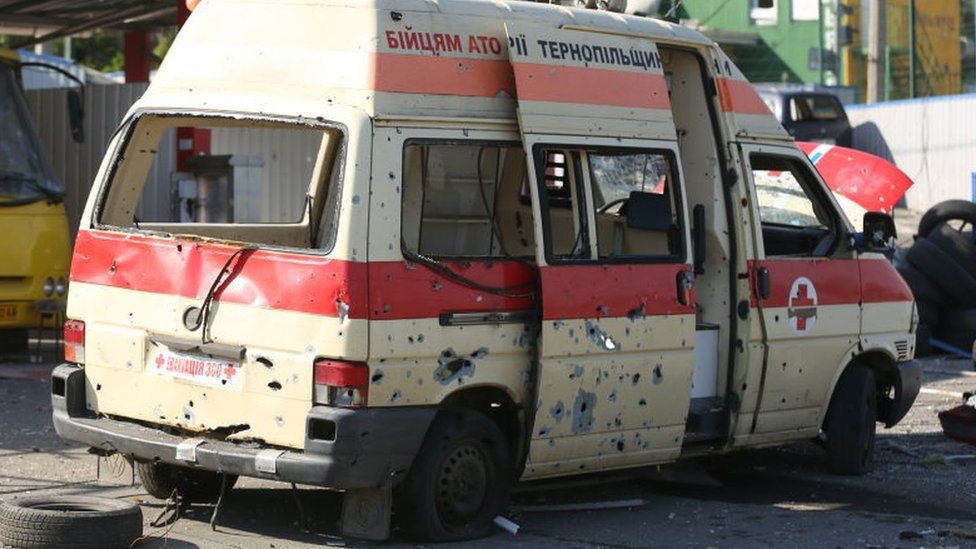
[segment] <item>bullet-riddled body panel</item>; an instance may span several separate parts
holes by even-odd
[[[687,441],[697,326],[688,194],[681,170],[708,156],[707,173],[738,169],[736,140],[784,144],[789,139],[738,70],[716,46],[694,31],[657,20],[525,2],[391,0],[351,2],[209,0],[200,4],[168,55],[156,80],[130,115],[234,113],[229,118],[326,125],[345,139],[336,243],[332,251],[274,246],[252,250],[239,243],[141,233],[138,223],[122,231],[98,225],[98,196],[114,163],[107,160],[86,211],[73,268],[68,317],[86,322],[88,406],[99,413],[232,440],[253,440],[300,450],[305,443],[305,420],[314,400],[313,362],[322,358],[368,365],[368,408],[396,408],[468,403],[458,392],[489,390],[493,406],[512,405],[511,445],[527,452],[523,479],[665,462],[679,457]],[[758,307],[753,259],[764,260],[747,175],[742,172],[725,196],[731,205],[727,227],[715,231],[722,266],[710,265],[707,298],[725,341],[715,401],[732,409],[729,438],[714,432],[708,448],[766,444],[816,435],[840,371],[856,353],[878,349],[899,360],[910,355],[910,295],[886,294],[863,273],[889,279],[885,269],[864,269],[852,253],[824,284],[817,262],[793,259],[765,262],[775,274],[786,270],[789,280],[774,283],[775,299]],[[663,257],[584,265],[548,261],[533,145],[573,149],[654,150],[673,160],[675,224],[659,242],[682,243]],[[405,213],[407,178],[430,175],[408,149],[423,149],[420,158],[438,146],[478,148],[476,174],[435,182],[442,188],[482,182],[482,153],[496,159],[494,191],[508,193],[495,204],[482,199],[500,238],[512,248],[492,256],[416,256],[419,239]],[[676,118],[659,52],[662,44],[703,61],[702,91],[715,83],[715,104]],[[236,251],[242,254],[233,273],[214,295],[209,342],[187,327],[186,310],[202,304],[217,273]],[[792,282],[806,276],[821,291],[815,324],[796,332],[797,308]],[[710,115],[716,133],[714,151],[680,142],[681,122]],[[555,223],[571,222],[572,209],[553,212]],[[598,46],[607,66],[584,58]],[[213,373],[208,379],[190,379],[187,368]],[[460,240],[467,228],[451,228],[446,236]],[[598,226],[585,228],[598,243]],[[456,216],[457,226],[477,221]]]

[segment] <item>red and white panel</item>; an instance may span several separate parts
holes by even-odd
[[[506,23],[509,45],[508,52],[514,72],[518,98],[519,121],[523,133],[555,135],[561,134],[675,140],[675,134],[667,85],[663,74],[662,61],[655,44],[647,40],[611,35],[522,24]]]

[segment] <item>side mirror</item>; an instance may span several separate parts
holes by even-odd
[[[861,236],[861,245],[870,249],[881,249],[889,247],[892,240],[897,238],[896,226],[893,219],[890,215],[879,212],[865,212],[863,219],[863,232]]]
[[[77,143],[83,143],[85,139],[84,130],[84,108],[82,94],[77,90],[72,89],[67,92],[67,108],[72,138]]]

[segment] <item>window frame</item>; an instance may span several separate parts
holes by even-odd
[[[677,151],[671,148],[588,144],[573,144],[548,141],[540,141],[532,144],[532,156],[536,189],[540,197],[539,223],[542,229],[542,247],[546,265],[604,265],[627,264],[688,264],[689,243],[687,237],[684,198]],[[599,258],[598,242],[590,242],[591,231],[596,222],[596,208],[588,204],[593,201],[592,182],[589,175],[589,166],[574,163],[573,171],[578,171],[576,195],[585,197],[586,202],[581,209],[586,213],[582,224],[585,229],[585,249],[591,254],[590,258],[574,258],[556,257],[552,251],[552,240],[550,236],[550,210],[548,202],[540,199],[545,196],[545,187],[539,176],[545,170],[545,154],[546,150],[575,151],[573,158],[582,159],[582,153],[601,152],[647,154],[661,154],[667,157],[670,174],[670,186],[673,190],[675,223],[680,237],[675,253],[666,255],[642,256],[625,256],[609,258]],[[596,257],[592,258],[595,251]]]
[[[109,148],[106,154],[113,158],[103,177],[98,180],[98,190],[91,209],[91,228],[98,230],[125,232],[170,238],[192,237],[219,242],[226,241],[219,238],[194,236],[190,233],[172,233],[139,227],[135,219],[131,227],[102,222],[109,198],[116,183],[116,178],[126,159],[126,154],[141,120],[148,117],[163,119],[172,118],[192,118],[202,120],[248,122],[278,124],[337,132],[340,138],[331,169],[326,176],[328,180],[320,205],[319,225],[313,233],[315,237],[326,236],[328,246],[300,247],[276,244],[256,243],[262,249],[286,251],[312,255],[327,256],[334,252],[338,239],[342,199],[346,184],[350,131],[344,123],[280,115],[257,115],[253,113],[237,111],[204,112],[193,110],[142,110],[123,120],[109,141]],[[325,202],[332,182],[337,185],[335,211],[336,217],[329,235],[323,235],[321,231],[321,221],[327,206]],[[312,214],[306,204],[302,218],[296,222],[284,223],[241,223],[242,226],[257,226],[264,225],[276,227],[295,226],[307,226],[311,232]],[[186,227],[216,225],[212,223],[180,223]],[[122,138],[112,144],[118,134]],[[144,181],[139,196],[146,185]]]
[[[499,249],[500,255],[481,255],[475,256],[453,255],[429,255],[422,252],[419,248],[422,240],[424,211],[426,188],[422,187],[419,232],[417,236],[418,250],[411,250],[407,247],[404,235],[404,197],[406,193],[406,174],[407,148],[411,146],[450,145],[471,147],[478,146],[486,146],[501,149],[512,149],[524,152],[523,145],[519,141],[483,139],[465,139],[426,137],[416,137],[403,140],[401,148],[400,163],[401,185],[399,216],[400,250],[403,255],[416,254],[440,261],[449,262],[479,262],[486,263],[502,261],[520,261],[525,257],[511,257],[504,255],[503,250]],[[494,227],[488,225],[492,241],[497,241],[500,247],[502,243],[495,238]],[[493,207],[497,207],[497,194]]]
[[[771,256],[767,253],[763,231],[763,226],[767,224],[774,227],[798,230],[805,228],[792,225],[763,221],[762,216],[762,207],[759,200],[759,190],[756,183],[754,158],[758,156],[783,160],[790,166],[798,169],[799,173],[794,173],[797,182],[814,207],[815,213],[819,209],[829,218],[831,223],[828,228],[833,237],[830,248],[825,251],[823,255],[814,255],[812,249],[809,255],[799,256],[807,258],[831,258],[837,253],[847,234],[847,225],[844,221],[834,202],[828,195],[829,191],[815,172],[815,168],[798,156],[786,152],[758,150],[747,151],[750,181],[755,195],[755,205],[759,228],[759,237],[763,244],[763,257],[768,258],[792,258],[797,256],[789,255],[775,255]]]

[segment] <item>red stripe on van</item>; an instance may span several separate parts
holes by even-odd
[[[771,111],[748,81],[735,80],[727,78],[717,78],[719,98],[722,110],[726,112],[734,112],[740,114],[772,115]]]
[[[492,262],[441,262],[442,266],[465,278],[486,286],[498,288],[507,286],[506,296],[478,290],[447,278],[421,265],[401,262],[369,263],[370,303],[371,318],[378,320],[421,318],[435,318],[444,313],[459,312],[498,312],[535,310],[535,299],[529,296],[521,297],[516,294],[532,293],[535,289],[533,282],[535,278],[534,268],[512,261]]]
[[[71,281],[155,293],[203,299],[224,265],[238,247],[97,231],[80,231],[75,243],[70,276]],[[296,311],[338,318],[339,299],[347,305],[349,318],[367,318],[366,264],[305,255],[263,251],[245,253],[232,264],[232,274],[226,277],[216,293],[216,300],[264,308]]]
[[[862,302],[869,303],[905,302],[915,300],[910,288],[891,263],[885,259],[860,260],[860,271]]]
[[[514,63],[518,100],[541,101],[666,110],[671,109],[666,82],[662,75],[653,73],[529,63]]]
[[[771,295],[763,304],[768,307],[788,307],[793,282],[803,276],[813,283],[817,296],[818,305],[909,302],[914,299],[910,289],[892,265],[886,259],[832,259],[828,260],[800,259],[778,260],[774,259],[757,262],[769,269],[771,277]],[[750,271],[754,289],[756,285],[755,272],[756,262],[750,260]],[[752,306],[757,307],[755,293],[752,294]]]
[[[388,53],[375,53],[374,89],[378,91],[423,94],[472,96],[477,97],[495,97],[502,93],[515,98],[515,84],[511,66],[508,60],[486,60],[465,58]]]
[[[690,266],[683,264],[635,264],[631,265],[593,265],[542,267],[541,272],[545,295],[543,302],[543,320],[638,316],[653,316],[675,314],[694,314],[694,304],[684,305],[677,301],[677,277],[680,272],[690,270]]]

